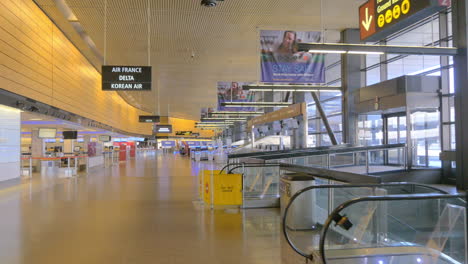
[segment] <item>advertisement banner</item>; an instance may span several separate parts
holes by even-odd
[[[307,52],[299,52],[297,49],[297,43],[307,43],[320,42],[320,32],[279,31],[267,30],[260,30],[261,56],[261,82],[272,83],[305,84],[318,84],[325,83],[325,69],[324,54],[311,53]]]
[[[225,107],[221,106],[221,103],[226,102],[254,102],[254,93],[243,89],[243,86],[251,84],[252,83],[238,82],[217,82],[218,96],[218,111],[233,111],[237,112],[242,111],[253,111],[256,109],[252,107]]]
[[[214,112],[216,110],[213,108],[202,108],[201,111],[201,119],[210,117],[210,113]]]

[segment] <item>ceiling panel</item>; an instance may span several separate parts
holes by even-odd
[[[147,111],[182,118],[198,119],[201,106],[216,106],[216,81],[258,81],[258,29],[321,30],[322,26],[331,34],[326,34],[326,39],[336,40],[336,32],[345,28],[358,26],[357,9],[363,1],[350,0],[226,0],[213,9],[200,6],[200,0],[107,0],[107,64],[121,65],[148,65],[148,23],[147,8],[149,2],[151,17],[151,64],[153,68],[153,92],[132,92],[120,93],[128,102]],[[104,55],[104,0],[65,0],[100,51]],[[54,19],[57,14],[54,0],[35,0],[62,28],[63,19]],[[321,9],[326,16],[320,17]]]

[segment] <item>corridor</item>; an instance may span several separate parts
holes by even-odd
[[[0,224],[0,263],[11,264],[104,264],[108,263],[135,264],[229,263],[275,264],[281,263],[279,209],[244,210],[220,210],[212,211],[205,209],[197,202],[198,190],[197,171],[205,164],[197,165],[188,159],[169,154],[156,156],[154,152],[139,153],[136,158],[112,167],[91,170],[89,174],[70,179],[43,178],[35,174],[32,181],[26,180],[21,185],[0,190],[0,209],[2,213]]]

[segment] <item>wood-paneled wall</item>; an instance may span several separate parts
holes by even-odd
[[[149,113],[144,112],[128,104],[115,92],[101,92],[101,75],[86,59],[32,0],[0,0],[0,88],[56,107],[114,127],[127,132],[151,135],[151,124],[138,123],[138,115],[148,115]]]

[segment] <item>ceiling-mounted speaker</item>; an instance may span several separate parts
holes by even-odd
[[[217,5],[217,1],[225,1],[223,0],[202,0],[201,3],[202,6],[209,7],[215,7]]]

